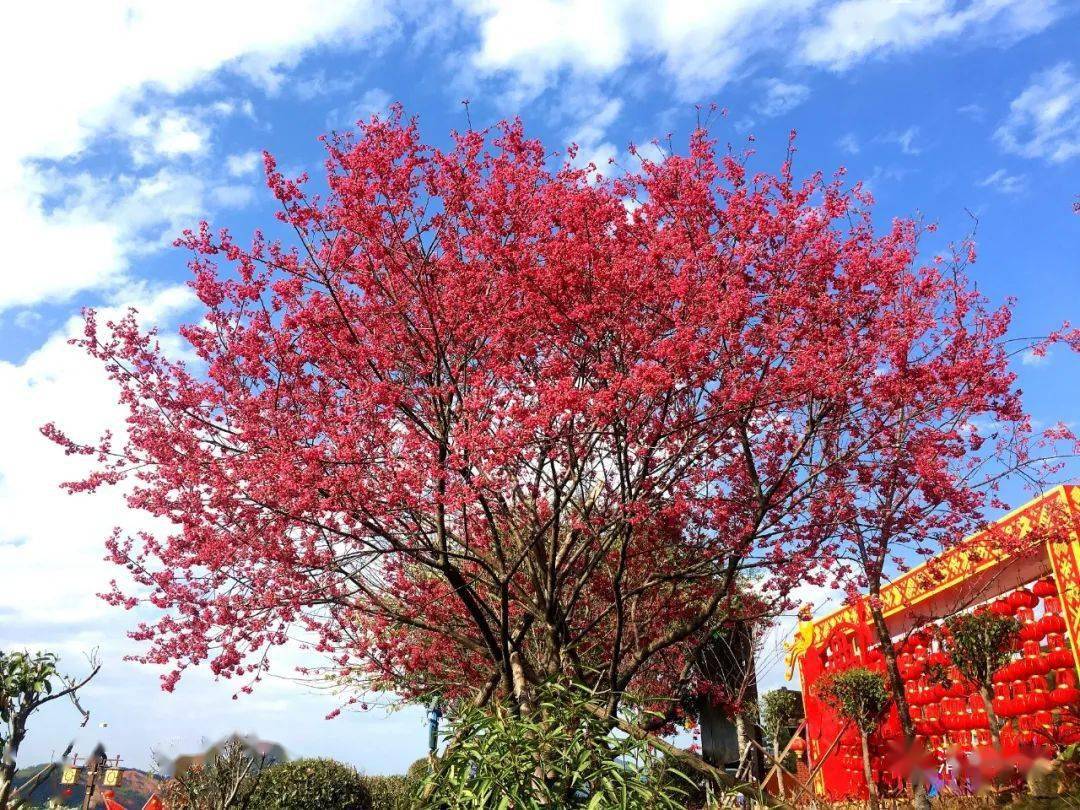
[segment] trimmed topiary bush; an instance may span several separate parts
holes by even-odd
[[[370,795],[372,810],[413,810],[414,804],[410,797],[414,783],[410,782],[406,776],[398,775],[363,775],[362,779]]]
[[[418,783],[423,781],[427,776],[431,769],[431,764],[428,757],[422,757],[411,764],[407,770],[406,777],[411,783]]]
[[[249,806],[250,810],[373,810],[372,798],[364,778],[352,767],[330,759],[303,759],[273,766],[264,771]]]
[[[818,695],[844,719],[855,725],[860,735],[865,783],[869,791],[869,803],[871,810],[878,810],[879,805],[877,789],[872,773],[868,739],[877,728],[888,709],[892,698],[882,674],[864,667],[854,667],[827,675],[818,682]]]

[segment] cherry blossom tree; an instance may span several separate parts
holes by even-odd
[[[103,325],[88,311],[82,347],[105,365],[129,414],[127,436],[83,444],[49,424],[44,433],[96,465],[71,491],[123,484],[130,507],[172,522],[173,532],[110,537],[109,552],[135,582],[133,591],[114,584],[108,599],[129,608],[145,600],[159,613],[132,633],[147,645],[142,661],[171,665],[166,690],[191,666],[206,663],[220,676],[257,680],[274,648],[298,631],[331,660],[341,682],[406,698],[516,696],[527,710],[532,686],[563,677],[587,686],[616,718],[623,694],[694,690],[697,654],[724,622],[766,617],[796,584],[837,580],[836,556],[851,539],[840,525],[862,507],[867,457],[906,445],[919,471],[946,441],[897,437],[900,423],[946,389],[975,385],[997,359],[982,361],[1007,321],[1007,309],[969,319],[976,297],[963,277],[917,261],[918,227],[908,220],[876,233],[869,198],[836,178],[794,179],[791,150],[777,175],[749,175],[746,156],[722,151],[704,129],[694,133],[687,149],[607,179],[526,137],[520,122],[455,135],[448,150],[423,144],[416,124],[398,111],[327,141],[327,190],[315,195],[305,177],[289,180],[266,155],[267,184],[280,204],[281,241],[257,232],[248,246],[204,224],[177,242],[191,252],[192,287],[206,308],[202,320],[181,329],[198,362],[174,360],[134,315]],[[980,396],[1011,413],[1016,400],[996,389]],[[940,337],[952,348],[924,353],[922,342]]]
[[[974,259],[974,243],[969,239],[946,257],[937,257],[933,270],[918,280],[923,289],[908,288],[894,302],[906,314],[896,322],[889,355],[879,366],[865,388],[848,433],[872,435],[849,466],[846,514],[838,523],[838,568],[847,572],[850,593],[867,593],[866,605],[885,664],[885,671],[908,747],[914,745],[916,735],[892,637],[879,596],[889,577],[954,546],[975,531],[987,530],[986,540],[1001,555],[1020,554],[1046,538],[1040,532],[1023,538],[991,530],[988,510],[1008,507],[1001,497],[1002,482],[1020,478],[1033,492],[1041,492],[1061,469],[1063,456],[1075,453],[1075,438],[1060,426],[1035,435],[1009,362],[1020,351],[1045,352],[1048,345],[1059,342],[1076,348],[1078,332],[1067,325],[1041,339],[1010,339],[1010,306],[992,307],[966,279],[966,268]],[[924,788],[916,779],[916,805],[928,806]],[[978,590],[962,595],[969,605],[987,597]],[[942,574],[931,563],[926,574],[930,578]]]

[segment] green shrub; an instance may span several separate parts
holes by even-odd
[[[963,676],[982,688],[991,689],[993,674],[1012,659],[1014,642],[1020,629],[1020,622],[1010,616],[1002,616],[986,611],[955,615],[945,622],[953,637],[948,648],[949,656]]]
[[[250,810],[370,810],[374,807],[365,779],[354,768],[330,759],[303,759],[272,766],[264,771],[251,801]]]
[[[171,810],[246,810],[262,773],[267,766],[263,758],[257,758],[245,745],[242,739],[233,736],[218,750],[213,748],[202,763],[188,763],[163,785],[162,798]]]
[[[413,788],[416,782],[410,780],[408,776],[394,775],[389,776],[365,775],[362,779],[370,797],[372,810],[412,810],[414,803],[410,797]]]
[[[431,763],[427,757],[422,757],[411,764],[407,770],[405,778],[411,782],[422,782],[427,776],[431,769]]]
[[[538,689],[535,714],[523,716],[504,703],[496,702],[483,709],[465,707],[447,731],[447,737],[463,732],[457,742],[448,747],[435,772],[425,779],[420,791],[430,788],[427,803],[416,806],[451,807],[457,810],[480,810],[541,807],[582,808],[673,810],[686,807],[687,786],[677,785],[661,756],[636,738],[612,733],[608,725],[587,709],[596,697],[582,688],[548,684]]]
[[[843,718],[853,723],[861,733],[870,734],[874,732],[888,708],[892,699],[882,674],[863,667],[852,668],[824,676],[819,682],[817,694]]]

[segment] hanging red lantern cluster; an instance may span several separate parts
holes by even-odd
[[[1050,577],[991,601],[985,608],[996,614],[1015,617],[1020,625],[1016,657],[995,673],[992,708],[1003,723],[1000,736],[1003,753],[1035,752],[1055,735],[1060,744],[1080,741],[1080,686],[1073,656],[1066,639],[1067,629],[1056,587]],[[944,625],[929,632],[916,632],[896,645],[898,667],[916,731],[926,747],[942,756],[949,747],[967,750],[989,749],[992,745],[989,716],[982,696],[974,684],[963,679],[948,653],[951,637]],[[887,752],[904,734],[894,705],[872,740],[872,770],[887,784],[890,771]],[[861,769],[858,736],[850,734],[838,744],[837,757],[853,769]],[[884,673],[884,659],[878,650],[870,650],[862,664]]]
[[[1080,739],[1080,716],[1080,692],[1073,655],[1066,642],[1066,623],[1061,613],[1061,604],[1054,581],[1048,577],[1035,582],[1030,588],[1019,588],[987,605],[989,610],[999,615],[1014,616],[1020,624],[1017,656],[995,673],[992,706],[998,717],[1005,722],[1001,731],[1002,748],[1008,753],[1042,744],[1051,729],[1068,731],[1069,735]],[[985,738],[978,705],[973,702],[964,710],[955,703],[943,703],[943,712],[956,719],[942,720],[945,724],[975,731],[973,743],[977,748]],[[1036,609],[1042,605],[1042,615],[1036,618]]]

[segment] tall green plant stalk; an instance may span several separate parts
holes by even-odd
[[[878,727],[891,702],[891,695],[884,678],[881,674],[862,667],[853,668],[827,676],[818,685],[818,695],[842,717],[857,726],[860,737],[864,776],[867,786],[871,810],[879,810],[879,800],[876,782],[873,778],[869,748],[869,737]]]
[[[1019,622],[1011,616],[1002,616],[985,610],[952,617],[945,622],[952,636],[948,651],[950,658],[962,675],[976,685],[985,706],[993,744],[999,751],[1001,746],[1000,735],[1002,724],[993,707],[993,674],[1012,659],[1015,640],[1020,628]]]

